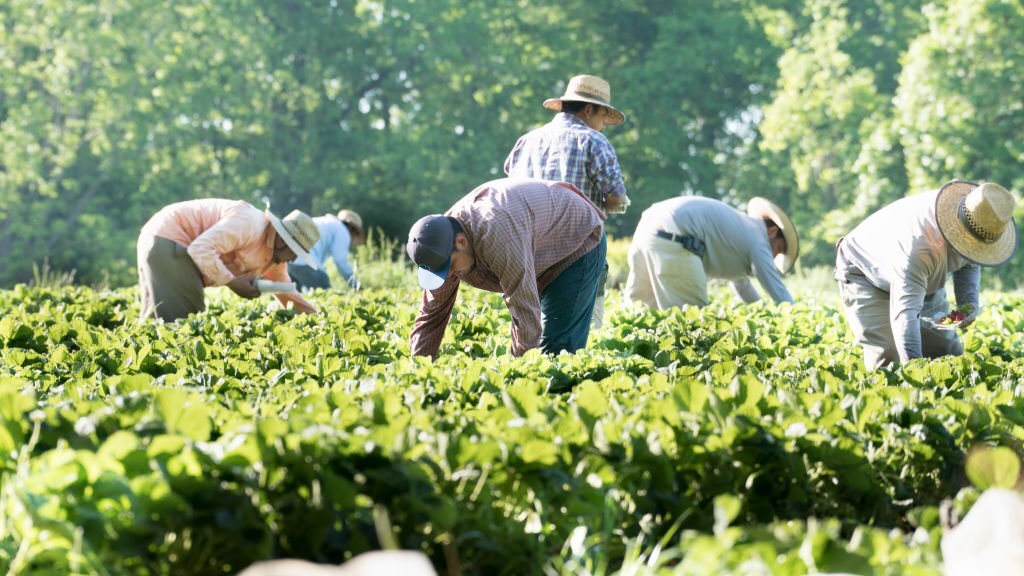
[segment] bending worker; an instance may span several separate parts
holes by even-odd
[[[268,211],[264,212],[243,201],[220,199],[200,199],[171,204],[158,212],[143,227],[137,243],[138,269],[141,293],[141,319],[155,316],[168,322],[205,310],[204,288],[210,286],[226,286],[245,299],[257,298],[262,294],[252,283],[258,277],[281,282],[290,282],[285,263],[298,257],[313,265],[309,252],[320,236],[310,216],[296,210],[281,220]],[[299,312],[317,312],[299,293],[275,294],[283,306],[292,303]]]
[[[709,302],[707,283],[709,278],[731,280],[734,290],[745,303],[761,299],[747,276],[754,275],[768,295],[776,302],[793,302],[792,298],[782,281],[782,275],[792,268],[798,256],[798,238],[796,229],[788,215],[772,202],[760,197],[750,198],[745,214],[718,200],[702,197],[691,196],[674,198],[656,203],[643,212],[628,253],[630,271],[625,290],[626,299],[661,309],[686,305],[706,306]]]
[[[963,354],[963,347],[955,330],[941,330],[922,324],[921,319],[944,315],[949,310],[945,288],[948,277],[952,276],[956,303],[961,306],[979,307],[980,266],[1000,266],[1015,254],[1017,241],[1013,217],[1015,200],[1007,190],[996,184],[953,181],[939,189],[899,199],[879,209],[838,242],[835,273],[847,318],[856,339],[863,349],[864,362],[868,370],[916,358]]]
[[[318,266],[312,267],[300,261],[291,262],[288,266],[288,273],[300,290],[315,288],[327,289],[331,287],[330,279],[324,267],[328,258],[332,258],[340,275],[353,289],[359,289],[360,285],[349,260],[349,252],[352,247],[363,244],[365,240],[362,218],[354,211],[343,209],[336,216],[332,214],[313,218],[320,235],[320,239],[310,252],[313,261]]]
[[[424,216],[411,228],[406,251],[418,269],[420,284],[426,291],[410,337],[411,354],[436,356],[462,281],[484,290],[502,293],[512,318],[510,350],[516,357],[537,346],[547,353],[573,352],[586,346],[594,300],[607,246],[603,233],[603,213],[570,184],[553,181],[501,179],[480,185],[443,214]]]

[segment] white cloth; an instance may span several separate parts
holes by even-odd
[[[982,494],[960,524],[943,535],[941,543],[944,576],[1015,576],[1024,574],[1024,501],[1016,491],[1003,489],[989,489]]]
[[[404,576],[436,576],[436,572],[426,556],[422,552],[403,550],[390,550],[386,551],[374,551],[363,553],[339,566],[316,564],[301,560],[288,559],[259,562],[245,569],[239,576],[372,576],[398,574]]]

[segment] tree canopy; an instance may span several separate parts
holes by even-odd
[[[0,286],[28,279],[35,263],[78,272],[78,280],[129,284],[134,280],[135,240],[142,224],[164,204],[200,197],[239,198],[283,214],[296,207],[316,215],[348,207],[361,213],[368,225],[396,239],[422,214],[442,211],[477,184],[502,176],[502,164],[518,135],[551,119],[541,101],[561,94],[570,76],[589,72],[611,83],[613,101],[630,119],[605,132],[616,149],[633,202],[629,213],[609,219],[610,234],[630,235],[644,207],[675,194],[701,194],[740,204],[751,195],[767,196],[791,212],[805,242],[802,265],[829,264],[833,242],[884,203],[955,179],[996,181],[1018,192],[1024,185],[1022,58],[1016,40],[1024,35],[1024,7],[1006,0],[639,0],[571,0],[548,6],[524,0],[335,0],[324,2],[97,0],[9,0],[0,6],[0,234]]]

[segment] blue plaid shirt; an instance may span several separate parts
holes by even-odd
[[[549,123],[520,137],[504,164],[505,173],[510,177],[550,180],[568,182],[574,185],[599,207],[604,207],[607,195],[626,196],[626,191],[622,175],[613,146],[602,133],[591,128],[573,114],[561,112],[557,114]]]

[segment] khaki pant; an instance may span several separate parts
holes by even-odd
[[[154,316],[169,322],[205,310],[204,289],[201,274],[187,252],[187,248],[168,239],[146,235],[141,235],[137,245],[138,271],[141,296],[141,306],[140,321]]]
[[[863,348],[865,366],[871,371],[883,366],[898,364],[900,360],[890,322],[890,310],[889,293],[875,287],[863,279],[853,277],[846,281],[838,281],[847,320],[850,325],[856,340]],[[955,330],[936,330],[921,324],[922,355],[928,359],[948,355],[961,355],[964,350]],[[945,289],[941,289],[926,298],[920,316],[933,317],[938,314],[949,312]]]
[[[706,273],[701,259],[678,243],[641,230],[634,235],[628,254],[630,270],[625,289],[626,300],[640,302],[659,309],[689,305],[705,306],[709,304]]]

